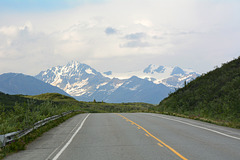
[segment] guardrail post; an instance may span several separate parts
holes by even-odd
[[[0,135],[0,147],[4,147],[6,143],[6,140],[5,135]]]

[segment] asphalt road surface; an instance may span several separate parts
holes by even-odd
[[[240,160],[240,130],[229,128],[192,120],[176,117],[157,114],[145,113],[122,113],[120,114],[108,113],[102,114],[80,114],[68,120],[57,127],[52,129],[29,145],[26,150],[9,156],[5,159],[10,160],[85,160],[173,160],[177,159],[208,160]]]

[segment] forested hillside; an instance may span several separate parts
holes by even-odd
[[[217,68],[213,71],[199,77],[195,80],[191,82],[184,87],[171,94],[161,102],[158,107],[159,111],[163,112],[180,114],[188,116],[195,118],[201,118],[206,120],[213,121],[226,125],[239,128],[240,126],[240,57],[226,64],[223,64],[221,68]]]

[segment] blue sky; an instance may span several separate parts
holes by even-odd
[[[0,73],[13,72],[19,72],[32,75],[38,74],[41,71],[57,65],[63,65],[73,60],[77,60],[87,64],[100,71],[124,72],[138,70],[142,70],[151,64],[170,66],[178,66],[184,68],[191,68],[200,72],[207,72],[224,63],[240,56],[240,0],[120,0],[19,0],[0,0]]]
[[[6,11],[6,10],[10,11],[9,10],[20,12],[33,12],[46,11],[51,12],[61,10],[69,9],[78,6],[91,3],[100,3],[106,1],[104,0],[1,0],[0,3],[0,8]]]

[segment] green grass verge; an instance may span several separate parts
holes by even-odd
[[[25,150],[27,144],[28,144],[33,141],[37,138],[41,136],[44,133],[55,127],[72,117],[78,114],[80,114],[84,112],[77,111],[53,121],[52,121],[41,127],[37,129],[25,136],[6,145],[5,147],[1,148],[0,149],[0,160],[9,155],[13,153],[15,153],[22,150]]]

